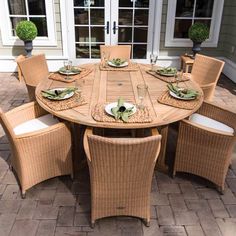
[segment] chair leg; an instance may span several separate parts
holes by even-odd
[[[13,171],[13,167],[12,164],[9,164],[9,167],[10,171]]]
[[[95,221],[91,221],[91,228],[94,228],[95,226]]]
[[[23,191],[22,189],[21,194],[21,198],[24,199],[26,198],[26,191]]]
[[[225,191],[224,186],[219,186],[218,185],[217,190],[221,195],[224,195]]]
[[[172,178],[175,178],[176,175],[176,171],[174,169],[172,173]]]
[[[146,227],[150,227],[150,220],[147,219],[143,219],[144,224]]]
[[[74,179],[74,174],[73,171],[70,175],[72,182]]]

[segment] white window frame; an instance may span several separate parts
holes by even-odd
[[[0,6],[0,25],[2,41],[3,46],[20,46],[24,45],[23,41],[18,38],[17,36],[13,36],[12,33],[12,28],[11,24],[8,4],[7,0],[3,0],[1,8]],[[36,46],[57,46],[55,25],[56,25],[54,10],[54,0],[45,0],[46,15],[47,25],[47,30],[48,36],[46,37],[39,36],[34,39],[33,41],[33,45]]]
[[[176,8],[177,0],[168,0],[167,18],[165,40],[165,46],[168,47],[192,47],[192,41],[189,39],[174,38],[175,17]],[[204,47],[217,47],[218,42],[221,23],[223,8],[224,4],[224,0],[215,0],[214,3],[211,20],[211,25],[210,29],[209,38],[201,45]]]

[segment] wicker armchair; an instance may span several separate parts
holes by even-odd
[[[180,122],[179,130],[173,176],[177,172],[185,172],[197,175],[207,179],[214,183],[221,189],[219,189],[223,194],[224,188],[225,178],[230,164],[231,156],[236,139],[236,114],[206,102],[205,101],[197,113],[208,118],[202,117],[207,123],[203,123],[193,119],[194,117]],[[207,119],[209,118],[214,120]]]
[[[22,73],[27,88],[30,101],[35,101],[35,89],[36,87],[42,79],[46,78],[49,74],[49,72],[44,53],[39,55],[34,56],[24,59],[16,61]]]
[[[92,228],[96,220],[100,218],[119,215],[123,216],[125,215],[137,217],[144,219],[148,226],[150,220],[150,195],[152,178],[155,165],[160,149],[161,134],[160,136],[157,131],[150,137],[138,138],[110,138],[94,135],[90,129],[87,129],[84,136],[84,145],[90,172],[92,210],[91,215]]]
[[[100,55],[102,59],[103,55],[104,52],[109,54],[109,58],[111,59],[116,58],[120,58],[124,59],[128,61],[130,60],[131,50],[131,45],[118,45],[112,46],[100,45]]]
[[[191,74],[189,74],[194,81],[199,84],[203,91],[204,95],[204,100],[209,101],[211,101],[213,98],[216,85],[221,73],[224,66],[225,62],[222,61],[214,58],[198,54],[196,54],[195,60],[193,66]]]
[[[73,176],[71,150],[71,135],[69,127],[65,124],[52,117],[51,115],[46,113],[36,102],[30,102],[32,103],[25,104],[5,113],[0,112],[0,121],[10,142],[12,152],[11,159],[11,166],[18,178],[21,187],[22,197],[25,197],[26,190],[43,181],[50,178],[63,175],[69,175]]]

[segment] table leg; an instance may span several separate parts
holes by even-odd
[[[160,170],[162,172],[168,173],[168,166],[165,162],[166,152],[166,148],[168,133],[168,126],[166,125],[167,126],[163,126],[159,128],[158,129],[158,130],[162,136],[161,144],[161,148],[160,152],[155,169]]]
[[[188,73],[189,73],[189,66],[191,65],[186,64],[186,68],[185,72]]]
[[[74,175],[75,177],[76,173],[86,165],[87,165],[85,151],[84,153],[83,141],[83,137],[86,127],[82,125],[77,124],[73,123],[75,124],[72,124],[72,131],[73,129],[72,136],[72,143],[73,147],[72,151],[73,159],[73,165]]]
[[[183,60],[181,57],[181,68],[180,66],[181,70],[185,69],[182,67],[184,67],[183,63],[184,65]]]

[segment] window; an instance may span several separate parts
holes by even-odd
[[[55,27],[53,7],[53,0],[5,0],[3,5],[0,9],[0,26],[1,28],[3,45],[22,45],[22,41],[17,38],[15,30],[18,22],[22,20],[29,20],[35,23],[38,30],[38,35],[34,41],[34,45],[39,46],[47,46],[56,45],[55,34]]]
[[[211,47],[215,47],[217,46],[220,28],[222,14],[224,1],[222,0],[169,0],[168,3],[167,22],[166,27],[166,31],[165,46],[170,47],[181,47],[192,46],[192,42],[188,37],[188,30],[190,26],[196,22],[199,22],[207,24],[210,30],[209,39],[203,43],[203,46]]]

